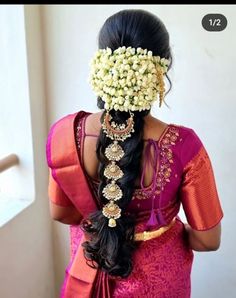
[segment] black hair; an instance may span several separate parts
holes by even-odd
[[[141,158],[144,145],[143,138],[144,118],[151,110],[134,111],[134,131],[131,136],[121,143],[126,155],[120,160],[118,165],[124,173],[124,176],[116,182],[122,190],[123,194],[122,198],[116,202],[122,210],[121,217],[116,220],[117,226],[112,228],[108,226],[108,220],[102,213],[102,206],[108,202],[104,197],[102,191],[107,184],[107,179],[104,175],[104,170],[109,161],[105,156],[105,148],[112,142],[101,129],[99,137],[97,141],[96,150],[97,157],[99,161],[99,177],[100,181],[98,191],[98,197],[101,205],[101,209],[89,215],[88,219],[84,220],[82,226],[83,230],[90,236],[89,240],[83,243],[85,257],[90,260],[95,261],[100,269],[111,275],[123,277],[127,277],[132,272],[132,253],[136,249],[137,245],[134,240],[135,222],[135,216],[126,210],[132,198],[135,188],[135,182],[141,171]],[[136,9],[127,9],[114,14],[107,19],[100,30],[98,40],[100,50],[109,47],[113,51],[118,48],[123,46],[136,48],[140,47],[152,51],[154,56],[158,56],[168,59],[172,62],[172,57],[169,42],[169,34],[163,22],[155,15],[147,11]],[[124,123],[129,116],[128,112],[112,110],[110,112],[113,118],[116,123]],[[99,96],[97,100],[97,107],[104,110],[104,102]],[[105,114],[105,109],[100,120],[102,124]],[[171,83],[168,77],[170,84],[171,88]]]

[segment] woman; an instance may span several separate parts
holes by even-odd
[[[151,115],[152,104],[157,98],[161,107],[165,91],[164,77],[168,78],[167,73],[170,68],[172,59],[168,33],[162,21],[151,13],[141,10],[123,10],[108,18],[99,32],[99,49],[94,56],[91,64],[90,83],[97,96],[97,104],[101,112],[93,113],[82,111],[62,118],[51,127],[47,142],[47,159],[50,170],[49,183],[50,208],[52,218],[65,224],[71,225],[71,257],[61,291],[61,297],[67,298],[90,297],[110,297],[119,298],[134,297],[183,298],[190,297],[191,287],[190,275],[194,255],[193,251],[213,251],[218,249],[220,245],[222,210],[217,191],[212,166],[207,152],[199,137],[192,128],[171,123],[167,124]],[[178,216],[181,203],[184,209],[188,223],[184,224]]]

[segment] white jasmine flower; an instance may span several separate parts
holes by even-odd
[[[119,105],[117,104],[115,104],[114,107],[115,110],[118,110],[119,109]]]
[[[140,80],[138,80],[137,83],[138,86],[142,86],[142,81]]]
[[[118,97],[119,104],[122,105],[124,103],[124,99],[122,97]]]
[[[150,109],[151,104],[158,98],[157,95],[163,87],[160,87],[159,74],[163,74],[167,72],[170,61],[164,58],[157,56],[153,56],[153,53],[147,49],[127,47],[123,46],[112,52],[111,48],[100,49],[95,53],[94,57],[90,62],[90,73],[89,82],[96,95],[100,96],[105,103],[105,109],[112,108],[119,110],[133,110],[131,111]]]
[[[131,48],[131,51],[130,51],[132,55],[135,55],[135,48]]]
[[[129,101],[127,100],[125,100],[124,105],[126,107],[130,106],[129,105]]]

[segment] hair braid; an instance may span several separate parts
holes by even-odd
[[[139,176],[141,168],[141,160],[144,144],[143,140],[144,126],[144,118],[151,110],[145,110],[143,111],[134,111],[134,131],[131,136],[124,141],[121,145],[124,150],[125,154],[119,161],[118,164],[124,174],[116,183],[122,189],[122,197],[117,203],[121,210],[121,216],[116,219],[116,224],[115,228],[108,227],[108,219],[102,212],[102,206],[107,203],[107,199],[103,195],[102,191],[107,183],[107,179],[104,175],[104,170],[108,163],[105,153],[105,148],[112,142],[101,129],[97,143],[96,152],[99,163],[99,174],[100,182],[98,190],[98,196],[101,206],[101,210],[92,213],[82,223],[83,230],[90,236],[88,240],[83,243],[85,257],[96,262],[101,269],[111,275],[126,277],[132,272],[132,254],[137,245],[134,240],[135,220],[135,216],[127,211],[128,206],[132,199],[135,187],[135,181]],[[113,15],[106,20],[99,33],[99,48],[104,50],[107,46],[113,51],[118,48],[123,46],[136,48],[140,47],[152,51],[154,56],[161,56],[172,61],[171,52],[169,42],[169,35],[164,25],[160,19],[153,14],[143,10],[130,9],[121,11]],[[112,109],[110,113],[117,124],[124,123],[130,113]],[[99,109],[104,109],[104,101],[99,96],[97,103]],[[105,110],[101,117],[101,122],[103,122]]]
[[[85,256],[97,262],[99,266],[112,275],[118,275],[124,277],[129,275],[132,269],[132,252],[135,248],[135,243],[133,239],[134,233],[135,218],[126,212],[125,210],[131,201],[135,187],[135,181],[140,173],[140,164],[143,148],[143,137],[144,117],[150,112],[146,110],[141,112],[134,112],[134,132],[131,138],[126,139],[122,144],[126,155],[119,161],[119,166],[125,174],[117,183],[123,191],[123,197],[118,203],[122,211],[122,216],[116,220],[118,225],[114,229],[107,226],[108,219],[104,217],[101,210],[95,212],[89,217],[90,225],[87,221],[84,230],[89,234],[98,236],[93,237],[91,241],[87,241],[82,245],[85,249]],[[104,175],[104,170],[108,162],[104,153],[106,148],[111,141],[107,137],[101,129],[96,150],[97,157],[100,162],[99,169],[99,176],[100,180],[98,194],[102,206],[107,202],[102,193],[102,190],[107,183],[107,179]],[[111,114],[116,123],[123,123],[128,117],[129,113],[112,110]],[[104,116],[104,112],[101,118],[102,123]],[[98,100],[102,104],[104,103]]]

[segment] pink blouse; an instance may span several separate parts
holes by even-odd
[[[151,139],[146,140],[148,143],[145,149],[145,159],[141,179],[141,187],[135,189],[132,200],[129,205],[126,211],[137,214],[137,232],[162,226],[169,223],[178,214],[181,203],[185,212],[188,223],[196,230],[206,230],[215,226],[222,219],[223,214],[216,186],[213,170],[209,156],[203,144],[198,136],[193,129],[180,125],[172,124],[168,124],[158,141]],[[85,133],[85,121],[90,112],[84,117],[79,119],[76,128],[76,139],[79,157],[83,167],[83,152],[84,140],[87,135]],[[149,186],[144,187],[143,182],[146,166],[149,162],[154,168],[152,182]],[[91,184],[96,198],[99,181],[93,179],[87,175],[88,179]],[[154,157],[152,158],[151,151],[153,147],[154,153]],[[95,135],[88,135],[94,137],[99,137]]]

